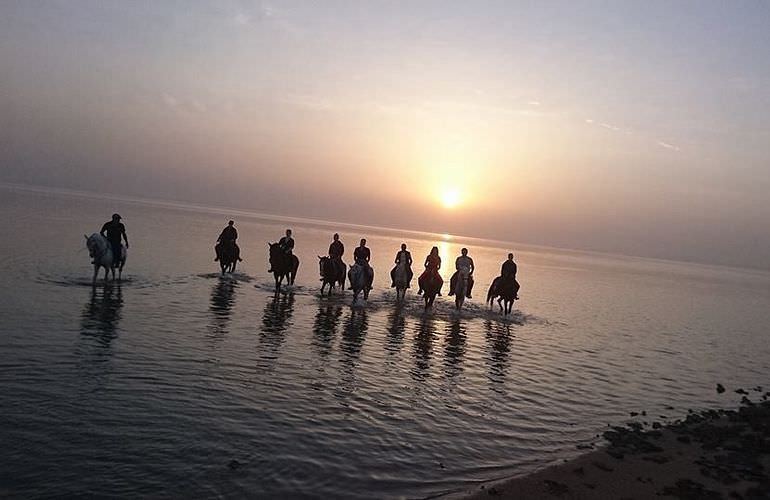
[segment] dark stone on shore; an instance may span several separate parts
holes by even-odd
[[[717,383],[716,388],[717,393],[721,394],[725,392],[726,389],[725,388],[721,383]]]
[[[559,496],[565,495],[569,492],[569,488],[567,485],[551,480],[545,480],[544,483],[549,493]]]
[[[707,489],[703,484],[687,479],[679,479],[674,486],[667,486],[662,489],[662,494],[671,496],[683,500],[718,500],[722,498],[721,494],[715,491]]]
[[[748,393],[747,391],[741,388],[738,389],[734,391],[734,392],[738,394],[745,395],[749,394]]]

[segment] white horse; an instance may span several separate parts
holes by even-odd
[[[363,291],[364,300],[368,300],[369,293],[372,288],[369,286],[370,280],[373,281],[373,268],[356,263],[350,266],[348,273],[348,279],[353,292],[353,304],[356,303],[359,293]]]
[[[95,284],[98,274],[99,268],[104,267],[105,273],[104,278],[106,282],[109,270],[112,274],[112,280],[115,280],[115,269],[118,268],[118,280],[122,279],[122,270],[125,264],[127,256],[127,250],[125,246],[121,245],[121,256],[117,259],[113,258],[112,246],[107,239],[98,233],[93,233],[90,237],[85,235],[86,243],[91,258],[92,258],[94,267],[93,284]]]
[[[401,259],[400,263],[395,268],[393,276],[396,289],[396,301],[404,301],[407,288],[409,288],[411,277],[410,269],[406,259]]]

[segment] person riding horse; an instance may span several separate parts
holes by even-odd
[[[390,274],[392,281],[391,288],[395,288],[395,274],[398,267],[402,262],[407,266],[408,282],[412,281],[413,275],[411,267],[413,261],[410,253],[407,249],[407,245],[403,242],[401,245],[401,250],[396,254],[395,261],[395,265]],[[407,284],[407,288],[411,288],[409,284]]]
[[[99,233],[108,240],[111,247],[113,258],[113,266],[117,266],[119,261],[121,260],[121,240],[125,238],[126,248],[129,247],[127,236],[124,224],[120,222],[122,217],[116,213],[112,215],[112,220],[105,223]]]
[[[462,248],[461,252],[461,256],[457,257],[455,265],[456,265],[456,271],[450,279],[450,296],[454,295],[455,291],[456,280],[458,279],[460,273],[467,275],[468,279],[466,295],[467,298],[472,298],[471,293],[474,284],[473,275],[475,268],[473,260],[469,257],[467,248]]]
[[[278,243],[280,249],[288,256],[292,256],[295,243],[292,237],[292,229],[286,229],[285,236],[280,239]],[[267,271],[269,272],[273,272],[272,268]]]
[[[442,296],[440,290],[443,285],[443,279],[438,272],[441,267],[441,259],[438,247],[434,246],[429,254],[426,258],[424,264],[425,270],[418,280],[419,289],[418,291],[418,295],[422,295],[423,291],[422,283],[432,275],[440,284],[439,287],[438,296]]]
[[[513,259],[513,253],[508,253],[508,259],[501,265],[501,281],[504,286],[513,286],[517,292],[520,286],[516,279],[517,269],[517,265]],[[514,298],[518,299],[518,295]]]
[[[239,247],[236,242],[238,235],[236,228],[234,228],[234,221],[230,220],[217,239],[215,246],[216,257],[214,261],[219,261],[222,255],[222,250],[232,247],[234,248],[237,261],[241,262]]]
[[[354,251],[354,257],[355,263],[363,267],[367,272],[368,280],[368,286],[371,290],[373,278],[373,271],[369,263],[371,258],[371,254],[370,249],[366,247],[366,239],[360,239],[360,245]]]
[[[344,255],[344,244],[340,241],[338,232],[333,235],[333,241],[329,247],[328,254],[331,260],[331,261],[338,273],[344,273],[345,269],[345,265],[342,260],[342,256]]]

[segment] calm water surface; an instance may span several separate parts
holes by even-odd
[[[486,289],[509,249],[479,240],[445,239],[427,235],[338,227],[349,253],[362,235],[370,241],[377,284],[367,306],[351,308],[349,296],[319,298],[317,256],[326,250],[334,228],[309,221],[291,221],[302,263],[295,291],[274,297],[266,263],[267,241],[279,238],[287,222],[240,213],[236,217],[244,263],[232,278],[219,278],[211,245],[229,217],[226,212],[0,188],[0,445],[0,495],[20,497],[78,494],[121,496],[163,496],[422,497],[463,488],[475,481],[522,473],[577,454],[576,444],[592,442],[605,424],[624,422],[631,410],[679,418],[690,408],[734,405],[738,395],[713,391],[717,381],[730,387],[770,385],[770,276],[759,272],[516,246],[522,288],[513,318],[505,320],[482,305]],[[447,297],[438,300],[436,310],[425,315],[412,289],[407,305],[396,307],[386,279],[394,255],[403,238],[418,262],[437,244],[445,262],[452,262],[462,246],[468,246],[477,265],[477,289],[462,314],[455,314]],[[131,243],[125,283],[92,287],[83,234],[97,231],[114,210],[123,214]]]

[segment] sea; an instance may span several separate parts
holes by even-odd
[[[0,496],[20,498],[75,496],[111,497],[424,498],[462,491],[482,481],[525,474],[576,456],[599,443],[606,425],[673,420],[704,408],[736,407],[741,397],[735,390],[770,386],[770,274],[761,271],[556,249],[478,239],[269,215],[241,210],[4,185],[0,195]],[[427,312],[413,284],[403,304],[397,303],[387,275],[402,241],[411,249],[417,273],[431,247],[439,247],[446,281],[462,246],[476,263],[474,294],[458,313],[446,291]],[[325,254],[334,232],[340,232],[348,260],[359,239],[365,236],[371,251],[376,284],[367,302],[353,305],[350,290],[320,297],[318,256]],[[92,268],[83,237],[99,230],[115,211],[122,215],[131,244],[122,282],[91,282]],[[267,242],[278,240],[287,228],[293,228],[300,265],[296,285],[276,294],[267,261]],[[505,317],[484,303],[487,289],[510,250],[515,253],[521,290],[512,315]],[[214,242],[229,218],[235,219],[243,261],[234,274],[221,276],[213,252]]]

